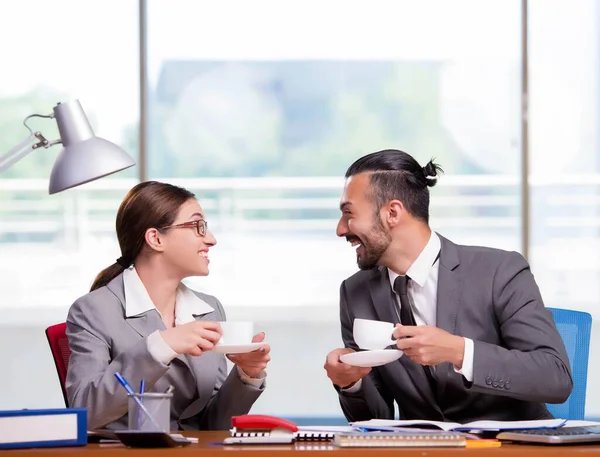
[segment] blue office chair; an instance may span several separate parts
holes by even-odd
[[[564,342],[571,367],[574,385],[573,390],[567,401],[561,404],[546,404],[553,417],[574,420],[583,420],[585,415],[585,406],[588,360],[592,318],[589,313],[557,308],[547,308],[552,312],[558,331]]]

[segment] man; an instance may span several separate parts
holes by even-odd
[[[436,185],[441,168],[431,161],[423,167],[407,153],[396,150],[383,150],[358,159],[347,171],[337,235],[345,238],[356,248],[359,271],[342,283],[340,291],[340,314],[344,347],[328,353],[325,368],[339,395],[341,406],[348,420],[393,419],[395,400],[402,418],[467,422],[481,419],[498,420],[532,420],[552,417],[544,403],[563,403],[572,391],[572,379],[566,351],[551,314],[544,306],[540,293],[526,261],[520,254],[490,248],[458,245],[431,231],[429,224],[429,187]],[[340,356],[359,350],[353,339],[353,322],[356,317],[397,323],[391,339],[404,354],[399,360],[373,369],[350,366],[340,361]]]

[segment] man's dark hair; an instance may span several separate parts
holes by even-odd
[[[438,179],[438,173],[443,172],[442,168],[431,160],[423,167],[409,154],[400,150],[388,149],[369,154],[358,159],[349,167],[345,175],[346,178],[361,173],[371,173],[369,189],[370,197],[376,206],[378,212],[383,205],[394,199],[401,201],[409,213],[414,217],[428,223],[429,219],[429,187],[434,187]]]

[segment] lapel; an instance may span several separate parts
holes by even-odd
[[[397,307],[394,300],[387,270],[385,267],[378,267],[368,284],[372,302],[380,321],[389,322],[395,324],[400,323],[399,315],[396,311]]]
[[[210,352],[204,353],[199,357],[182,354],[177,357],[177,359],[183,362],[190,370],[196,381],[196,385],[198,386],[202,385],[201,377],[206,376],[206,365],[201,364],[201,361],[205,363],[209,357],[216,353]],[[196,320],[215,320],[213,311],[202,315],[193,315]],[[200,396],[202,393],[199,389]]]
[[[460,292],[462,288],[463,279],[459,267],[459,257],[456,245],[440,235],[441,247],[437,291],[437,309],[436,313],[437,327],[442,329],[452,334],[456,332],[456,323],[460,302]],[[447,382],[449,372],[452,368],[448,362],[437,366],[436,371],[436,376],[438,383],[438,398],[442,399]]]
[[[219,365],[218,359],[222,357],[220,354],[211,351],[204,353],[200,356],[192,356],[186,355],[184,358],[197,382],[196,383],[199,387],[203,385],[210,385],[212,394],[212,386],[214,386],[216,382],[217,369]],[[215,315],[213,311],[202,315],[194,315],[194,318],[198,321],[211,321],[215,320]],[[202,393],[199,388],[200,397]]]
[[[205,407],[213,393],[213,389],[216,384],[218,372],[224,356],[215,352],[207,352],[198,357],[188,355],[180,356],[189,368],[196,382],[198,394],[198,399],[189,405],[182,413],[180,419],[185,419],[193,416],[197,414]],[[208,320],[215,320],[215,311],[193,316],[197,321]]]
[[[155,330],[165,330],[166,328],[158,312],[154,309],[138,315],[130,317],[125,317],[125,295],[124,290],[123,275],[121,274],[111,281],[106,287],[119,299],[123,308],[123,314],[128,325],[134,329],[140,336],[144,338],[148,336]]]

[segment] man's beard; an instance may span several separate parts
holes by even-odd
[[[364,255],[359,255],[357,251],[357,261],[358,267],[362,270],[367,270],[375,268],[379,265],[381,258],[391,243],[391,236],[386,232],[379,219],[376,219],[375,225],[368,234],[362,237],[352,236],[346,238],[350,240],[354,239],[360,241]]]

